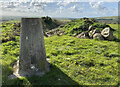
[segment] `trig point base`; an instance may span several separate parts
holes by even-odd
[[[24,76],[37,75],[41,76],[50,70],[49,69],[48,63],[46,59],[46,55],[45,48],[44,39],[43,30],[42,23],[40,18],[22,18],[21,24],[20,37],[20,51],[19,64],[19,68],[18,73],[20,76]]]

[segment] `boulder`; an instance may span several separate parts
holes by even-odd
[[[90,31],[94,29],[93,25],[91,25],[90,27],[89,25],[88,31]]]
[[[103,29],[101,33],[104,38],[111,41],[115,39],[115,37],[114,37],[112,32],[111,31],[109,27],[108,27],[104,29]]]
[[[103,35],[102,37],[101,33],[96,33],[93,35],[93,39],[102,40],[104,40]]]
[[[92,36],[96,33],[100,33],[100,31],[96,29],[95,30],[91,30],[89,33],[89,37],[92,38],[94,37]]]
[[[92,36],[93,30],[92,30],[90,31],[89,32],[89,37],[92,38],[93,34]]]
[[[79,34],[75,37],[80,38],[87,38],[88,40],[89,37],[87,32],[85,32],[87,33],[83,32]]]

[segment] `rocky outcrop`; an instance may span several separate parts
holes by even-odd
[[[109,26],[109,25],[101,23],[99,23],[96,21],[94,20],[96,19],[83,18],[79,20],[73,20],[69,23],[66,25],[61,25],[55,29],[49,30],[49,31],[45,33],[46,38],[47,37],[55,35],[59,35],[58,36],[65,34],[67,35],[67,34],[71,36],[74,36],[78,38],[96,39],[103,40],[113,40],[116,38],[113,36],[113,32],[116,31]]]
[[[94,29],[93,26],[90,26],[87,33],[86,33],[83,32],[79,34],[75,37],[80,38],[87,38],[101,40],[107,40],[111,41],[115,39],[115,37],[114,37],[110,27],[107,27],[105,28],[101,31],[97,29]],[[92,31],[89,31],[90,30]]]

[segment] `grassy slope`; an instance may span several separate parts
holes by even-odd
[[[117,83],[118,80],[117,75],[118,74],[117,65],[118,63],[116,62],[118,58],[118,45],[114,42],[113,42],[101,41],[103,42],[91,40],[85,39],[79,39],[71,37],[65,36],[62,37],[54,37],[54,42],[52,39],[51,46],[50,45],[47,47],[46,45],[46,51],[47,49],[47,48],[51,48],[52,49],[48,52],[46,53],[50,53],[46,55],[49,57],[49,55],[52,63],[53,63],[66,73],[66,74],[74,80],[78,82],[80,84],[87,84],[85,85],[92,84],[113,84]],[[61,39],[62,38],[64,39]],[[54,44],[56,45],[53,45]]]
[[[46,54],[48,59],[49,57],[50,59],[51,66],[50,64],[51,69],[52,70],[42,77],[33,76],[28,78],[23,77],[18,79],[8,80],[8,75],[12,74],[12,67],[14,62],[18,59],[19,55],[19,36],[16,37],[16,42],[12,41],[8,41],[7,43],[3,43],[2,46],[2,51],[3,77],[3,84],[16,85],[30,84],[33,85],[70,85],[74,84],[87,85],[99,84],[108,85],[114,85],[118,84],[118,67],[117,67],[119,63],[118,58],[120,55],[118,55],[118,42],[112,41],[99,41],[87,39],[81,39],[65,35],[63,36],[56,36],[45,38]],[[118,29],[117,29],[117,25],[112,25],[110,26],[117,30],[114,34],[115,35],[117,36],[118,34],[117,33]]]

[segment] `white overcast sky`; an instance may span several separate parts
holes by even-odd
[[[73,18],[88,17],[92,17],[109,16],[118,16],[118,1],[120,0],[0,0],[0,16],[41,16],[39,17],[43,16],[58,17],[66,17]]]

